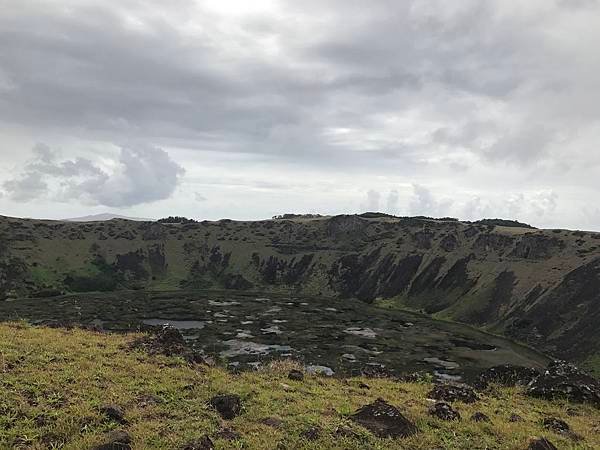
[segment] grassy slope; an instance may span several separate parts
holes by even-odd
[[[292,363],[278,363],[263,371],[233,375],[218,368],[190,367],[180,359],[152,356],[125,349],[135,335],[105,335],[86,331],[37,328],[18,323],[0,325],[0,448],[49,448],[53,445],[71,449],[84,449],[102,441],[104,434],[119,425],[104,422],[98,410],[103,404],[116,403],[124,409],[129,423],[125,427],[133,437],[135,449],[178,448],[194,438],[213,433],[226,426],[239,432],[243,438],[234,442],[214,440],[218,448],[310,448],[381,449],[396,448],[427,449],[436,448],[471,449],[476,448],[503,449],[524,448],[531,437],[545,434],[560,448],[600,448],[600,436],[597,432],[600,412],[589,407],[526,398],[518,389],[494,388],[473,405],[455,404],[463,417],[460,422],[444,422],[428,416],[426,394],[431,386],[426,383],[402,383],[386,380],[306,378],[303,382],[288,381],[285,375]],[[349,421],[347,417],[361,405],[381,397],[400,408],[407,417],[416,422],[421,431],[415,438],[396,441],[376,439],[365,430]],[[240,394],[244,402],[244,414],[226,424],[206,404],[213,395],[224,392]],[[584,440],[578,443],[543,429],[540,420],[549,415],[565,419]],[[311,442],[300,439],[299,434],[314,424],[323,428],[319,441]],[[335,436],[334,431],[340,425],[350,426],[360,438],[342,438]],[[468,419],[474,411],[482,411],[492,418],[492,424],[474,423]],[[261,424],[260,419],[276,416],[282,420],[281,428],[275,429]],[[161,400],[157,405],[143,407],[139,400],[149,394]],[[526,419],[521,423],[510,423],[507,418],[515,412]],[[571,406],[578,414],[570,418],[565,411]],[[359,389],[359,382],[369,383],[370,390]]]

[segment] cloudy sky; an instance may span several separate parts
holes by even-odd
[[[402,215],[456,216],[467,220],[488,217],[516,218],[539,226],[600,230],[600,2],[595,0],[300,0],[43,0],[0,0],[0,215],[59,218],[106,212],[148,217],[177,214],[204,219],[259,219],[286,212],[345,213],[375,210]]]

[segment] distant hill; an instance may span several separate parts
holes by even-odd
[[[110,213],[103,213],[99,214],[80,217],[63,219],[64,221],[75,222],[92,222],[107,221],[116,219],[136,221],[154,221],[154,219],[131,217]]]
[[[532,229],[529,225],[500,220],[469,223],[450,218],[396,217],[371,213],[361,216],[357,215],[253,221],[184,221],[180,218],[166,219],[169,223],[111,220],[115,215],[91,216],[86,223],[48,221],[0,217],[0,299],[33,296],[46,296],[48,292],[81,292],[135,289],[165,290],[224,289],[284,292],[297,295],[351,298],[422,311],[435,317],[454,320],[513,337],[557,356],[578,361],[600,361],[600,233],[577,231]]]

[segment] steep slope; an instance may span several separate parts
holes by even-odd
[[[393,299],[393,303],[511,335],[560,356],[581,360],[600,351],[600,333],[595,325],[600,314],[600,234],[579,231],[549,230],[477,224],[421,218],[399,218],[369,214],[361,215],[241,222],[229,221],[171,224],[114,220],[109,222],[75,223],[0,218],[0,293],[1,297],[46,296],[62,291],[87,291],[129,289],[225,288],[242,290],[287,291],[309,295],[355,297],[371,303],[379,298]]]

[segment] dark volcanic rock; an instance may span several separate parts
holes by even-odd
[[[511,415],[508,420],[510,421],[508,422],[514,422],[512,423],[519,422],[523,422],[524,420],[520,415],[516,414],[511,414]]]
[[[442,402],[436,402],[434,405],[430,406],[428,410],[429,414],[442,420],[460,420],[460,414],[452,408],[449,404]]]
[[[104,414],[108,420],[122,424],[128,423],[124,417],[124,413],[122,409],[116,405],[112,404],[101,407],[101,411],[103,415]]]
[[[215,449],[214,443],[212,441],[209,436],[206,435],[201,438],[191,442],[185,445],[181,450],[211,450]]]
[[[229,428],[224,428],[215,434],[214,437],[220,439],[231,441],[237,440],[241,438],[241,435],[237,432]]]
[[[302,438],[310,441],[314,441],[318,439],[322,430],[318,427],[311,427],[301,433],[300,436]]]
[[[437,384],[428,394],[428,398],[449,402],[460,401],[464,403],[473,403],[477,401],[478,397],[475,393],[472,388],[466,385],[452,384]]]
[[[281,426],[282,422],[280,419],[273,417],[268,417],[261,420],[260,423],[273,428],[278,428]]]
[[[563,420],[552,417],[548,417],[543,420],[543,424],[544,428],[548,429],[560,434],[562,433],[566,433],[570,432],[570,426]]]
[[[362,407],[350,417],[353,421],[361,425],[370,431],[375,435],[382,438],[393,437],[391,438],[407,437],[417,433],[417,427],[409,420],[402,415],[399,410],[382,399],[378,399],[373,403]]]
[[[211,366],[215,364],[211,357],[206,357],[203,353],[196,351],[188,346],[183,336],[179,330],[169,325],[165,325],[153,334],[134,341],[131,345],[132,348],[140,348],[153,355],[160,354],[167,356],[178,356],[182,357],[191,363],[208,365]]]
[[[536,379],[541,373],[535,369],[520,366],[508,365],[501,365],[488,368],[481,372],[478,382],[478,386],[485,387],[491,383],[496,383],[505,386],[515,386],[517,385],[526,386]]]
[[[381,364],[375,363],[369,363],[364,366],[361,370],[362,376],[369,378],[388,378],[392,376],[391,371]]]
[[[550,363],[545,373],[540,376],[530,384],[527,393],[528,395],[545,399],[564,398],[570,401],[580,403],[592,403],[600,408],[600,382],[594,378],[584,373],[573,365],[562,361],[555,361]]]
[[[339,426],[335,431],[335,435],[339,437],[346,437],[350,438],[357,439],[359,436],[355,431],[350,428],[346,426]]]
[[[118,430],[110,432],[106,437],[105,442],[93,448],[93,450],[130,450],[132,440],[130,435],[125,431]]]
[[[295,370],[291,370],[288,374],[288,379],[295,381],[303,381],[304,379],[304,375],[302,371],[294,369]]]
[[[485,414],[481,412],[476,412],[471,416],[471,420],[477,422],[491,422],[489,417]]]
[[[210,405],[216,410],[223,419],[230,420],[241,414],[242,407],[241,400],[239,396],[232,394],[225,394],[213,397],[210,401]]]
[[[527,448],[529,450],[559,450],[552,443],[545,438],[543,437],[532,440]]]
[[[181,346],[185,346],[185,340],[180,332],[176,328],[169,326],[164,326],[156,335],[155,339],[156,343],[160,345],[165,349],[173,348],[177,349]]]

